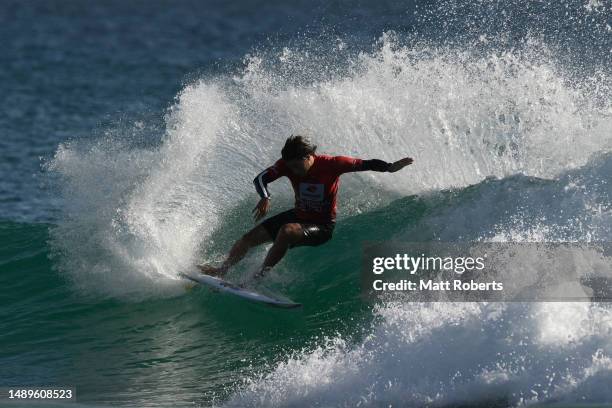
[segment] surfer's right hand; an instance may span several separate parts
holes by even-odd
[[[266,215],[269,209],[270,205],[270,199],[268,198],[261,198],[260,200],[253,210],[255,222],[259,221],[262,218]]]

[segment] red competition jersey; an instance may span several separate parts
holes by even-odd
[[[265,184],[286,175],[290,180],[295,194],[295,208],[298,218],[315,223],[327,223],[334,222],[336,217],[336,206],[339,181],[339,176],[344,173],[364,170],[362,167],[363,159],[344,156],[315,155],[313,164],[305,176],[297,176],[288,168],[283,159],[277,160],[274,165],[264,170],[255,180],[256,184],[258,180],[266,194]]]

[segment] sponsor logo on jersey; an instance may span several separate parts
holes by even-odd
[[[313,201],[322,201],[324,197],[324,184],[320,184],[306,183],[302,182],[299,186],[300,198],[304,200]]]

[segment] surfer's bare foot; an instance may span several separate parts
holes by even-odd
[[[262,266],[255,274],[253,277],[253,278],[255,281],[259,281],[263,278],[265,274],[266,274],[273,268],[270,266]]]
[[[212,276],[222,276],[226,273],[226,269],[222,267],[215,267],[208,265],[197,265],[197,267],[200,271],[201,273]]]

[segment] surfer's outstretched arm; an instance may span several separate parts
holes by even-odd
[[[371,159],[367,160],[354,158],[346,156],[335,156],[334,159],[340,173],[364,171],[391,172],[395,172],[412,163],[413,163],[413,159],[409,157],[404,158],[394,162],[388,162],[378,159]]]
[[[392,173],[398,171],[407,166],[413,163],[414,160],[410,157],[406,157],[391,163],[387,171]]]

